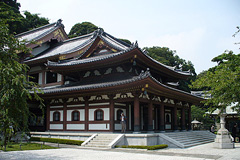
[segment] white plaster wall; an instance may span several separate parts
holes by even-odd
[[[122,110],[125,116],[126,116],[126,109],[118,108],[114,108],[114,120],[117,120],[117,110],[120,109]],[[127,116],[127,118],[128,118],[128,117]]]
[[[89,121],[94,121],[94,111],[97,109],[89,109]]]
[[[61,74],[57,74],[57,82],[61,82],[62,76]]]
[[[85,129],[85,125],[83,124],[67,124],[66,128],[67,126],[67,130],[84,130]]]
[[[80,113],[80,121],[84,121],[85,119],[85,110],[83,109],[79,109],[77,110],[67,110],[67,121],[71,121],[72,119],[71,115],[72,117],[72,112],[75,111],[79,111]]]
[[[61,110],[56,110],[60,112],[60,121],[63,121],[63,111]],[[50,121],[53,121],[53,113],[56,111],[50,111]]]
[[[109,108],[102,108],[102,109],[104,112],[104,120],[110,120],[110,115]]]
[[[110,112],[109,114],[109,108],[99,108],[97,109],[102,109],[104,113],[104,115],[103,119],[106,120],[110,120],[110,114],[109,116]],[[94,121],[94,114],[95,110],[98,110],[96,109],[89,109],[89,121]]]
[[[89,130],[109,130],[110,128],[110,124],[89,124]]]
[[[50,124],[50,129],[63,129],[63,124]]]
[[[42,73],[39,73],[39,77],[38,82],[41,86],[42,83]]]

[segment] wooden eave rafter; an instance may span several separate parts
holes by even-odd
[[[104,87],[85,90],[68,91],[52,93],[43,94],[42,97],[45,99],[60,97],[71,97],[76,96],[97,95],[101,95],[102,93],[107,94],[121,93],[134,92],[138,91],[139,92],[144,92],[144,89],[145,90],[153,95],[155,95],[168,98],[186,102],[194,104],[200,104],[200,101],[203,101],[204,99],[194,96],[189,93],[184,92],[167,86],[159,83],[154,80],[150,77],[147,77],[147,78],[137,81],[130,83],[115,86],[109,87]]]
[[[135,48],[135,49],[129,51],[123,54],[109,58],[99,61],[97,61],[81,64],[65,66],[49,66],[50,69],[55,72],[61,73],[65,75],[66,74],[70,72],[75,72],[84,70],[88,70],[93,69],[98,67],[102,67],[108,65],[118,65],[124,62],[130,62],[134,59],[136,60],[134,61],[141,62],[136,64],[138,65],[148,67],[153,69],[159,74],[161,75],[179,79],[185,79],[189,78],[190,75],[182,74],[172,70],[162,65],[160,65],[147,57],[147,56],[143,54],[141,50],[139,48]],[[88,53],[91,54],[92,52]],[[68,72],[67,73],[63,73],[66,72]]]

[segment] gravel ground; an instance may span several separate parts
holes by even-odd
[[[66,160],[125,160],[149,160],[147,159],[162,160],[211,160],[215,159],[222,160],[240,160],[240,143],[236,144],[236,149],[216,149],[212,147],[212,143],[209,144],[201,145],[185,149],[171,149],[169,148],[155,151],[151,151],[135,149],[98,149],[86,148],[68,145],[59,145],[64,148],[57,149],[41,150],[24,151],[4,152],[0,152],[0,160],[59,160],[57,159]],[[49,144],[53,146],[56,146],[56,144]]]

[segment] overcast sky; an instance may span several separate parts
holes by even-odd
[[[190,60],[194,65],[197,73],[216,65],[211,59],[227,50],[233,50],[235,54],[239,54],[240,45],[233,44],[240,41],[240,34],[235,38],[231,36],[237,31],[236,26],[240,26],[240,0],[17,0],[21,5],[20,11],[26,10],[32,13],[39,13],[41,16],[49,19],[51,24],[61,18],[68,34],[73,24],[84,22],[91,22],[97,26],[103,28],[104,31],[118,38],[128,39],[132,42],[138,41],[140,48],[147,47],[157,46],[164,47],[168,47],[172,50],[176,50],[176,54],[180,57],[186,60]]]

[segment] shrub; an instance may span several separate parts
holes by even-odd
[[[67,144],[76,145],[80,145],[85,141],[74,140],[64,139],[50,138],[33,137],[31,137],[30,140],[33,141],[34,141],[49,142],[54,143]]]
[[[116,146],[116,148],[120,148],[118,147],[125,148],[131,148],[142,149],[153,150],[166,148],[169,146],[165,144],[160,144],[160,145],[146,146],[135,145],[131,145],[127,146],[127,145],[120,146]]]

